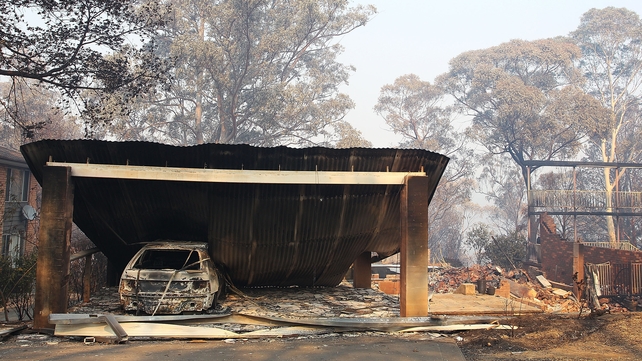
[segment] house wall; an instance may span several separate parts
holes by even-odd
[[[542,269],[548,279],[567,284],[573,284],[573,242],[561,238],[555,231],[555,225],[552,217],[543,214],[540,218],[541,263]],[[615,264],[642,263],[642,251],[630,251],[588,246],[582,246],[584,257],[584,262],[597,264],[608,262]]]
[[[545,275],[550,280],[567,284],[572,284],[573,268],[573,243],[562,239],[556,232],[556,227],[553,218],[547,215],[542,215],[540,218],[540,240],[541,262],[541,268]]]
[[[26,238],[25,249],[25,253],[29,254],[35,250],[37,246],[37,238],[39,226],[39,220],[41,201],[41,188],[34,176],[30,173],[30,181],[28,203],[30,205],[36,210],[37,214],[35,219],[27,222]]]
[[[5,197],[6,186],[7,167],[0,164],[0,250],[2,250],[3,245],[3,241],[2,237],[4,222]]]
[[[596,264],[608,262],[616,264],[642,263],[642,251],[632,251],[620,250],[597,247],[590,247],[584,246],[584,251],[585,263],[592,263]]]
[[[15,169],[21,168],[9,167],[0,164],[0,250],[3,250],[3,239],[2,237],[4,228],[5,220],[17,224],[24,221],[21,211],[14,214],[6,214],[5,206],[7,205],[5,201],[7,170],[8,168]],[[39,215],[33,221],[27,221],[24,239],[24,252],[28,254],[34,251],[37,246],[37,237],[38,231]],[[39,214],[41,197],[41,188],[34,176],[30,172],[29,194],[27,203],[33,207]],[[21,202],[21,205],[26,204]]]

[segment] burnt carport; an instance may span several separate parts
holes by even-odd
[[[34,175],[43,188],[40,228],[34,329],[49,328],[48,314],[66,312],[69,247],[72,220],[120,270],[142,243],[162,239],[185,241],[208,241],[211,256],[238,286],[333,286],[339,283],[353,262],[355,287],[370,287],[371,252],[376,252],[378,258],[401,252],[401,316],[427,316],[427,208],[448,160],[445,156],[422,150],[391,149],[263,148],[241,145],[208,144],[188,147],[179,147],[147,142],[127,142],[46,140],[24,145],[21,150]]]

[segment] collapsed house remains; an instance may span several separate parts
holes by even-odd
[[[554,220],[544,213],[540,218],[541,255],[542,259],[541,268],[550,280],[573,285],[575,294],[579,295],[587,291],[589,300],[594,308],[618,311],[624,309],[636,310],[642,294],[642,251],[635,249],[620,249],[608,248],[609,245],[597,246],[591,246],[590,243],[574,242],[563,239],[557,234]],[[620,302],[615,302],[605,297],[612,297]]]
[[[623,172],[642,169],[642,163],[622,163],[571,161],[529,161],[525,164],[528,169],[527,191],[528,207],[528,237],[526,263],[540,268],[549,279],[565,284],[573,285],[573,291],[578,298],[586,293],[591,300],[591,306],[595,309],[603,308],[610,300],[601,296],[609,296],[624,299],[631,309],[636,309],[637,300],[642,294],[642,252],[635,246],[635,234],[625,235],[620,227],[621,223],[633,217],[642,217],[642,193],[620,188],[619,182]],[[531,171],[543,167],[552,167],[572,169],[568,174],[572,176],[568,189],[533,189],[531,182]],[[577,217],[607,217],[610,240],[586,242],[579,237]],[[578,168],[597,169],[614,180],[612,188],[598,190],[592,189],[579,189],[578,184]],[[572,235],[566,239],[557,234],[555,222],[551,216],[565,217],[566,226],[572,228]]]

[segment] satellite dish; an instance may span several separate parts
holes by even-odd
[[[28,204],[22,207],[22,213],[26,219],[30,220],[34,220],[36,216],[36,210],[30,205]]]

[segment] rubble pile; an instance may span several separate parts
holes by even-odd
[[[221,303],[221,308],[215,312],[227,312],[270,317],[290,317],[294,318],[307,317],[368,317],[375,318],[399,316],[399,295],[385,294],[380,287],[381,280],[373,278],[373,289],[354,289],[350,283],[345,281],[337,287],[302,288],[298,287],[278,288],[245,288],[236,293],[230,292]],[[484,280],[486,293],[511,299],[539,308],[545,312],[564,313],[577,313],[580,309],[580,303],[576,300],[569,287],[554,283],[556,287],[552,286],[544,277],[531,269],[527,271],[521,269],[507,270],[491,265],[475,265],[468,267],[434,269],[429,272],[429,289],[431,293],[454,293],[462,284],[474,287],[472,293],[479,292],[478,280]],[[106,288],[92,295],[91,302],[73,307],[69,312],[90,314],[101,313],[124,314],[119,304],[117,288]],[[637,309],[639,299],[623,298],[599,298],[603,309],[609,312],[624,312]]]
[[[82,303],[69,307],[68,313],[85,314],[96,314],[109,313],[117,315],[121,315],[125,313],[120,304],[119,301],[118,287],[105,287],[100,289],[96,292],[91,294],[90,302],[86,303]]]
[[[486,293],[492,293],[507,297],[518,298],[532,306],[538,307],[547,312],[566,313],[579,312],[580,305],[570,291],[550,287],[550,283],[546,287],[526,271],[521,269],[507,270],[488,264],[490,265],[474,265],[469,267],[447,268],[436,270],[429,272],[429,288],[436,293],[453,293],[464,283],[476,283],[480,280],[485,280]],[[510,290],[500,293],[499,290],[510,286]]]
[[[486,280],[486,284],[495,287],[499,287],[499,283],[503,277],[501,276],[504,272],[501,268],[490,265],[480,266],[482,265],[472,265],[474,266],[456,268],[454,267],[431,270],[429,273],[429,288],[436,293],[452,293],[456,291],[462,283],[475,283],[480,279]]]
[[[558,289],[545,288],[535,286],[538,288],[537,293],[536,300],[540,302],[545,306],[544,310],[549,312],[562,313],[572,313],[579,312],[580,308],[580,304],[579,303],[570,291],[566,291]]]
[[[398,297],[386,294],[373,289],[355,289],[348,283],[344,282],[337,287],[305,288],[294,287],[286,288],[275,288],[245,289],[241,290],[242,295],[234,294],[229,294],[223,303],[223,307],[228,307],[231,312],[272,317],[282,317],[286,315],[292,317],[399,317],[399,302]]]
[[[297,287],[279,288],[244,288],[237,294],[230,292],[225,299],[221,301],[221,308],[217,312],[228,312],[269,317],[373,317],[399,317],[399,301],[397,296],[388,295],[373,289],[355,289],[349,283],[345,282],[336,287],[301,288]],[[91,302],[73,307],[68,311],[71,313],[86,313],[90,314],[101,313],[124,314],[118,300],[118,288],[111,287],[102,289],[91,297]]]
[[[640,297],[617,296],[615,297],[603,297],[598,300],[600,304],[602,311],[613,313],[625,313],[631,311],[636,311],[642,301]]]

